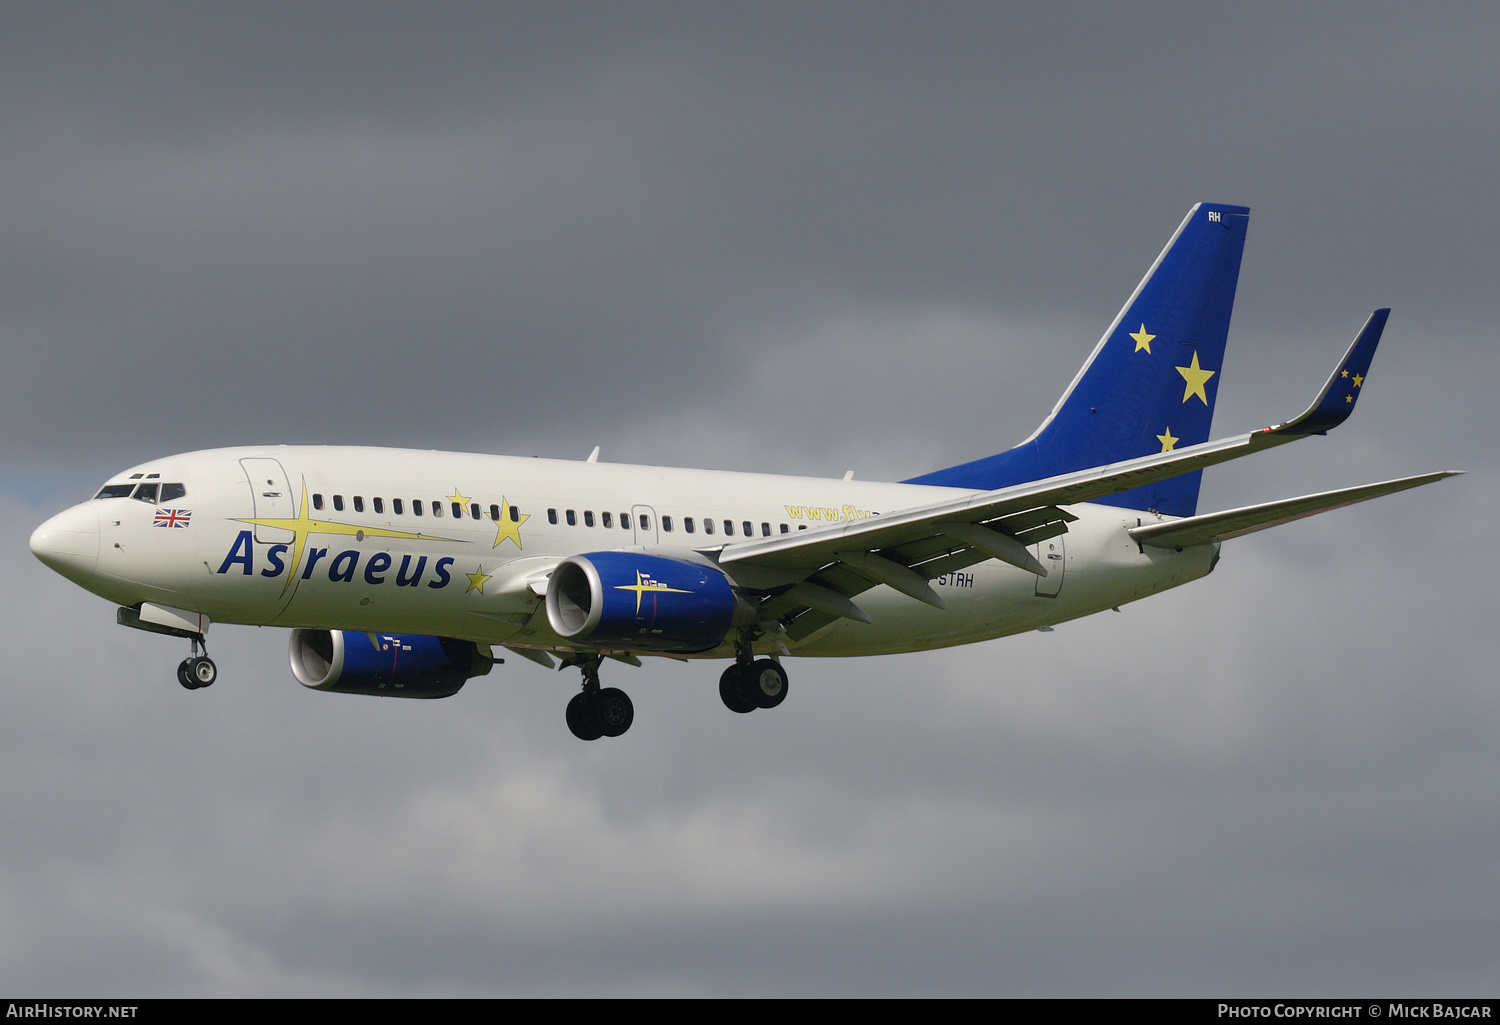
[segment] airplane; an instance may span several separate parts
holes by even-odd
[[[114,475],[93,497],[47,520],[30,536],[31,551],[54,571],[117,605],[117,623],[190,641],[177,678],[186,689],[208,688],[218,676],[206,644],[211,623],[290,627],[290,670],[313,690],[411,698],[449,697],[497,663],[496,646],[550,668],[578,667],[583,682],[566,706],[566,725],[582,741],[621,736],[634,722],[634,706],[622,689],[600,686],[604,659],[641,666],[641,656],[732,661],[719,677],[720,700],[736,714],[777,707],[789,693],[784,658],[913,652],[1040,630],[1180,586],[1212,572],[1226,540],[1461,473],[1441,471],[1206,514],[1196,512],[1202,469],[1328,431],[1349,418],[1361,394],[1390,310],[1373,312],[1310,406],[1295,418],[1244,435],[1208,440],[1248,221],[1248,207],[1202,203],[1194,205],[1042,424],[1016,448],[894,483],[623,465],[577,461],[370,448],[269,446],[203,451],[151,460]]]

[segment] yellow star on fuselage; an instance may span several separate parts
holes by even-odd
[[[1138,352],[1143,349],[1149,354],[1151,353],[1150,346],[1150,342],[1157,336],[1152,334],[1147,333],[1143,323],[1137,333],[1131,333],[1128,337],[1132,338],[1136,343],[1134,351]]]
[[[477,590],[483,595],[483,584],[491,578],[491,576],[483,573],[482,566],[477,567],[475,573],[465,574],[469,581],[469,585],[465,593]]]
[[[1195,350],[1189,367],[1176,367],[1177,371],[1182,375],[1186,383],[1183,399],[1184,404],[1191,397],[1196,395],[1206,406],[1208,402],[1205,389],[1206,383],[1217,371],[1201,369]]]
[[[495,542],[492,547],[498,547],[504,540],[508,539],[515,543],[517,548],[521,550],[520,526],[530,518],[529,514],[520,514],[512,521],[513,511],[506,500],[502,498]]]
[[[1173,451],[1175,445],[1180,439],[1172,435],[1169,427],[1167,427],[1164,434],[1156,436],[1162,445],[1161,452],[1164,453]]]
[[[461,491],[456,488],[453,495],[448,496],[447,500],[454,503],[464,506],[468,505],[471,500],[467,497],[462,495]]]
[[[345,536],[376,537],[454,541],[454,539],[368,526],[341,523],[311,518],[306,485],[304,480],[299,515],[295,518],[234,518],[239,522],[292,531],[294,535],[293,554],[283,591],[283,595],[295,578],[308,537],[312,534],[328,534]]]
[[[614,589],[635,591],[636,595],[636,613],[639,614],[642,597],[643,593],[692,593],[691,591],[673,588],[656,582],[638,570],[636,571],[637,581],[635,585],[617,585]]]

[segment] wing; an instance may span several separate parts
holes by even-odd
[[[918,600],[941,607],[943,603],[926,581],[993,557],[1041,576],[1047,573],[1026,547],[1064,532],[1075,517],[1065,508],[1323,433],[1343,422],[1352,412],[1389,311],[1377,310],[1368,320],[1310,407],[1294,419],[1256,432],[986,492],[965,493],[943,501],[861,520],[727,546],[711,553],[731,575],[765,573],[768,596],[762,603],[763,616],[787,625],[787,635],[798,641],[840,617],[870,622],[851,598],[881,582]],[[1243,532],[1436,480],[1447,472],[1371,487],[1378,490],[1356,496],[1319,496],[1164,524],[1158,539],[1165,538],[1169,527]],[[1237,516],[1217,527],[1206,522],[1218,517]],[[1327,499],[1330,504],[1305,509],[1297,503],[1316,503]]]

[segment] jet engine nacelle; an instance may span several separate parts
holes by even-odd
[[[754,619],[754,610],[734,593],[727,577],[714,567],[677,559],[634,552],[599,552],[574,556],[557,563],[548,580],[546,603],[549,625],[561,638],[607,649],[693,653],[708,650],[721,644],[731,627]]]
[[[295,629],[290,639],[290,661],[293,674],[303,686],[324,691],[413,698],[442,698],[457,693],[469,678],[489,673],[493,659],[479,651],[473,642],[429,636],[306,629]]]

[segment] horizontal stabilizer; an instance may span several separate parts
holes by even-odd
[[[1130,528],[1128,532],[1133,539],[1142,544],[1163,548],[1178,548],[1227,540],[1321,513],[1434,482],[1464,471],[1441,471],[1401,479],[1355,487],[1182,519]]]

